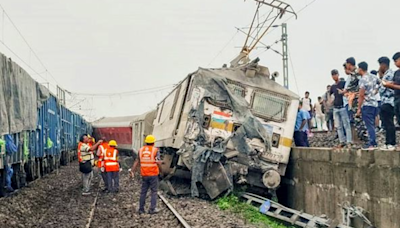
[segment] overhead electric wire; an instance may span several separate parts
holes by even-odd
[[[0,3],[0,7],[3,11],[3,30],[4,28],[4,15],[7,17],[13,26],[19,34],[23,40],[29,48],[30,50],[34,55],[39,62],[49,75],[52,77],[56,84],[59,84],[57,80],[55,78],[43,63],[42,61],[33,49],[24,36],[13,21],[4,8]],[[3,39],[2,41],[4,45],[4,29],[3,31]]]
[[[293,63],[291,57],[290,52],[288,47],[288,55],[291,66],[292,72],[296,87],[297,93],[300,94],[298,85],[296,77]]]
[[[297,15],[299,14],[308,7],[312,4],[318,0],[313,0],[313,1],[307,4],[302,8],[298,11],[297,10]],[[283,23],[285,23],[292,19],[292,18],[296,16],[292,14],[290,17],[283,21]],[[267,33],[266,34],[266,35],[271,33],[276,30],[275,29],[274,27],[273,29],[272,29]]]
[[[36,74],[38,75],[47,82],[49,81],[45,78],[39,73],[34,69],[20,57],[19,56],[18,54],[17,54],[9,47],[1,40],[0,39],[0,43],[4,45],[4,47],[5,47],[13,54],[19,59],[20,59],[22,63],[23,63],[28,67]]]
[[[162,86],[149,88],[145,89],[135,90],[122,92],[110,93],[82,93],[69,91],[65,91],[76,96],[96,97],[103,97],[122,96],[126,96],[142,94],[164,90],[169,89],[175,86],[175,84],[169,84],[171,85],[166,85]]]
[[[214,57],[209,63],[207,66],[210,66],[218,57],[226,48],[234,39],[238,33],[238,31],[236,31],[236,32],[231,38],[223,47]]]

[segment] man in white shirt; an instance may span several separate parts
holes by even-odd
[[[310,133],[311,133],[312,125],[311,120],[313,116],[312,113],[312,102],[311,98],[309,98],[310,93],[307,90],[305,93],[305,97],[301,99],[302,103],[302,107],[301,109],[308,112],[310,117],[308,121],[308,124]]]
[[[322,97],[318,97],[318,101],[314,104],[314,108],[316,123],[318,131],[326,130],[325,124],[325,116],[323,108],[323,101]]]

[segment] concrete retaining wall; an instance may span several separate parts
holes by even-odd
[[[289,165],[280,192],[280,199],[288,206],[308,213],[317,215],[326,214],[330,218],[334,218],[341,222],[341,211],[338,204],[348,201],[353,205],[363,207],[368,213],[366,214],[376,227],[383,228],[396,228],[400,227],[400,152],[380,151],[344,150],[334,150],[326,148],[293,148]]]

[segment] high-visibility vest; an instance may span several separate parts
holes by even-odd
[[[113,147],[108,147],[106,150],[106,151],[103,158],[104,162],[105,171],[108,172],[112,172],[119,171],[118,156],[118,150]]]
[[[156,176],[159,174],[159,170],[158,166],[156,162],[156,158],[158,150],[156,147],[150,146],[145,146],[140,149],[139,154],[140,164],[141,176]]]
[[[83,163],[81,162],[91,161],[92,165],[94,164],[94,159],[93,161],[94,157],[93,154],[90,150],[89,152],[81,151],[81,148],[84,143],[80,142],[79,141],[78,148],[78,158],[79,162]]]
[[[104,167],[104,158],[106,151],[107,150],[109,146],[108,147],[108,143],[104,142],[105,143],[102,143],[99,147],[100,154],[98,154],[98,160],[97,167],[99,168]]]

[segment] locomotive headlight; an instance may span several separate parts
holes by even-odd
[[[275,170],[272,169],[268,170],[263,174],[262,179],[263,184],[269,189],[276,189],[279,185],[281,181],[281,177],[279,173]]]

